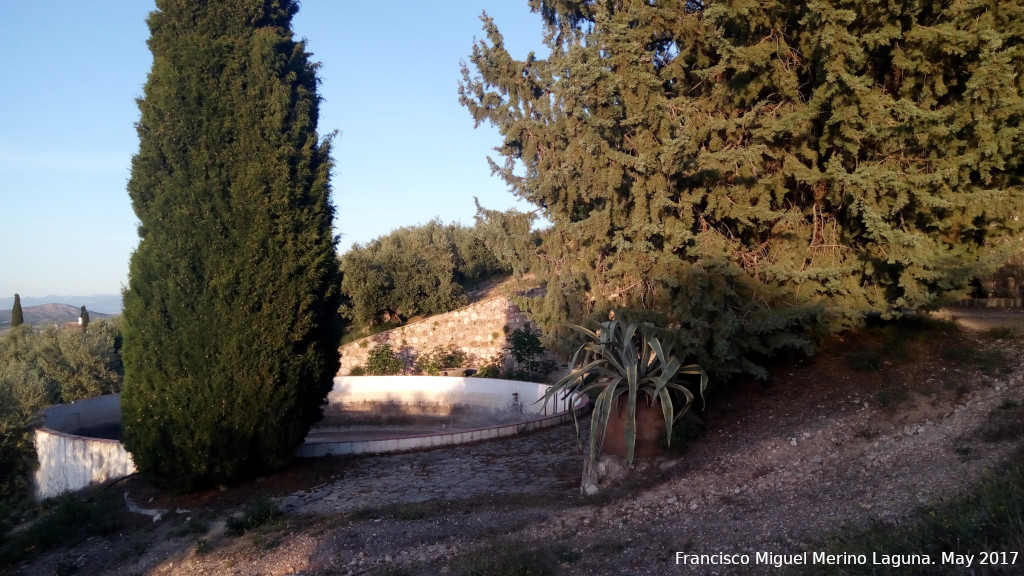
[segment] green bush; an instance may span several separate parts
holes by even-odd
[[[225,524],[231,535],[239,536],[256,529],[282,516],[283,512],[271,498],[265,494],[261,494],[247,504],[242,514],[230,517]]]
[[[43,348],[39,357],[40,366],[50,380],[56,383],[58,390],[56,402],[67,403],[100,395],[120,392],[123,380],[123,368],[120,355],[120,318],[112,321],[103,321],[92,323],[88,332],[48,329],[42,333]]]
[[[467,353],[457,348],[453,344],[446,347],[438,346],[428,352],[424,352],[417,357],[414,366],[414,371],[416,374],[439,375],[441,369],[450,368],[459,368],[465,366],[469,358]]]
[[[538,333],[527,326],[512,331],[508,336],[507,355],[514,359],[514,365],[504,369],[504,377],[512,380],[535,381],[544,381],[557,365],[553,359],[544,356],[545,350]]]
[[[38,414],[50,401],[46,383],[39,372],[22,363],[0,364],[0,535],[6,531],[6,520],[23,509],[31,500],[31,475],[38,465],[33,438],[33,431],[38,423]]]
[[[488,378],[502,378],[502,371],[500,366],[501,365],[492,360],[491,362],[482,366],[474,375],[475,377]]]
[[[79,495],[68,494],[44,502],[38,510],[38,516],[26,528],[0,540],[0,573],[10,568],[48,550],[59,547],[72,547],[93,536],[106,536],[124,527],[123,517],[118,513],[124,506],[120,494],[114,491],[108,491],[84,502]]]
[[[120,349],[121,335],[119,322],[115,320],[93,322],[88,332],[49,329],[38,333],[25,324],[0,335],[0,533],[4,519],[21,510],[31,501],[31,474],[37,466],[33,435],[40,411],[48,405],[119,391],[122,383]]]
[[[404,365],[402,361],[393,351],[390,344],[384,343],[373,348],[369,354],[365,371],[366,375],[390,375],[399,374],[404,370]]]
[[[463,306],[468,302],[464,287],[487,277],[506,271],[488,249],[477,230],[456,224],[446,225],[436,218],[425,225],[399,228],[364,245],[356,244],[340,258],[343,278],[341,287],[347,301],[342,313],[360,330],[383,323],[401,323],[414,316],[438,314]]]

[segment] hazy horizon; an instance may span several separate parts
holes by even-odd
[[[107,314],[120,314],[122,309],[121,304],[121,294],[60,295],[54,294],[43,296],[32,296],[19,293],[22,308],[47,304],[63,304],[77,307],[86,306],[87,310]],[[13,294],[9,296],[0,297],[0,310],[10,310],[13,306],[14,298]]]

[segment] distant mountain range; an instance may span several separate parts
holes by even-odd
[[[80,315],[80,306],[65,304],[50,303],[33,306],[25,306],[23,301],[22,309],[24,322],[38,329],[60,325],[70,322],[77,322]],[[11,308],[0,309],[0,331],[11,327],[11,318],[12,312]],[[86,305],[89,312],[90,321],[94,321],[109,317],[113,315],[93,311]]]
[[[97,312],[113,315],[120,314],[122,307],[121,294],[96,294],[88,296],[47,296],[41,297],[21,296],[21,303],[24,312],[25,307],[47,304],[65,304],[79,308],[84,305],[90,313]],[[0,297],[0,311],[10,312],[13,306],[13,294],[6,297]],[[77,319],[77,312],[75,318]]]

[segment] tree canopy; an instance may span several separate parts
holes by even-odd
[[[129,280],[124,295],[124,440],[140,470],[159,483],[181,491],[243,479],[284,465],[322,412],[322,404],[338,368],[339,286],[329,182],[331,164],[329,140],[318,138],[317,64],[312,63],[303,43],[292,38],[291,21],[298,9],[297,1],[221,0],[199,3],[183,0],[160,0],[148,20],[153,64],[139,104],[139,152],[134,156],[128,189],[139,222],[140,243],[131,258]]]
[[[547,57],[512,58],[494,21],[483,15],[486,39],[475,46],[460,89],[460,99],[477,121],[495,124],[504,139],[497,151],[505,161],[492,165],[517,195],[539,206],[554,226],[538,250],[548,287],[546,301],[535,305],[544,322],[604,314],[610,307],[658,317],[683,330],[701,362],[713,370],[762,372],[751,358],[783,347],[804,345],[808,329],[831,331],[858,324],[867,314],[896,315],[901,309],[932,306],[993,268],[1001,256],[996,240],[1017,234],[1022,213],[1024,1],[894,1],[883,6],[863,0],[774,0],[660,1],[529,0],[544,19]]]
[[[119,392],[122,386],[122,372],[120,350],[122,340],[119,321],[115,319],[95,321],[88,333],[73,329],[61,330],[51,327],[41,332],[35,331],[28,325],[17,326],[0,334],[0,534],[4,531],[7,522],[32,502],[32,474],[38,465],[33,433],[40,423],[40,413],[49,404],[70,403],[80,399]]]
[[[358,326],[372,326],[383,322],[400,323],[416,315],[442,313],[467,304],[465,288],[478,280],[506,271],[506,266],[493,255],[477,227],[470,228],[455,224],[444,225],[438,218],[426,224],[399,228],[364,245],[356,244],[341,257],[342,290],[347,300],[344,313]]]

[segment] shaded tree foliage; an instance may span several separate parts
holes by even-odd
[[[0,533],[5,532],[5,523],[9,516],[23,506],[31,497],[31,475],[38,465],[33,440],[33,430],[38,424],[38,412],[49,403],[50,397],[48,391],[51,387],[46,378],[34,363],[39,343],[30,327],[23,325],[6,332],[0,341]]]
[[[50,404],[67,403],[97,395],[120,392],[122,383],[120,351],[121,335],[118,319],[96,321],[88,333],[75,330],[57,330],[52,328],[36,333],[27,324],[14,328],[0,336],[0,533],[9,514],[31,502],[31,476],[37,465],[33,434],[41,410]]]
[[[342,289],[348,301],[343,313],[359,326],[372,326],[383,322],[400,323],[416,315],[441,313],[466,305],[465,287],[478,280],[505,270],[474,229],[455,224],[445,225],[437,218],[424,225],[400,228],[365,245],[356,244],[341,257]]]
[[[548,296],[533,306],[534,318],[550,329],[561,320],[603,315],[610,308],[676,325],[699,362],[720,375],[740,371],[763,374],[755,359],[784,347],[806,347],[808,330],[832,331],[859,324],[869,312],[891,317],[906,307],[928,307],[965,288],[970,279],[991,270],[1003,254],[989,248],[1017,231],[1022,210],[1024,7],[1022,0],[946,2],[897,0],[883,8],[864,0],[814,0],[810,2],[727,0],[698,4],[682,0],[648,1],[530,0],[530,7],[544,17],[548,57],[512,58],[495,23],[483,15],[486,40],[476,45],[460,87],[460,99],[477,121],[495,124],[504,138],[499,151],[505,162],[491,164],[518,196],[541,207],[554,226],[537,253]]]
[[[329,177],[331,165],[329,139],[319,139],[316,65],[290,29],[298,2],[160,0],[148,19],[153,66],[138,104],[142,115],[137,127],[140,143],[128,187],[139,223],[140,244],[131,259],[128,285],[124,293],[125,345],[124,440],[140,470],[154,482],[179,490],[241,480],[284,465],[317,419],[337,368],[339,287]]]
[[[536,261],[536,251],[541,242],[540,234],[532,229],[537,216],[532,213],[525,213],[512,209],[503,212],[484,208],[480,204],[478,200],[474,198],[477,211],[475,217],[475,231],[480,240],[501,266],[517,275],[521,275],[532,269]]]
[[[385,343],[375,346],[369,353],[365,370],[365,374],[381,376],[384,375],[393,375],[402,373],[404,366],[403,360],[394,352],[389,344]]]
[[[92,323],[88,332],[49,329],[41,333],[42,345],[35,362],[53,386],[52,400],[58,403],[69,403],[77,400],[121,391],[123,379],[123,367],[120,354],[122,342],[120,318]]]

